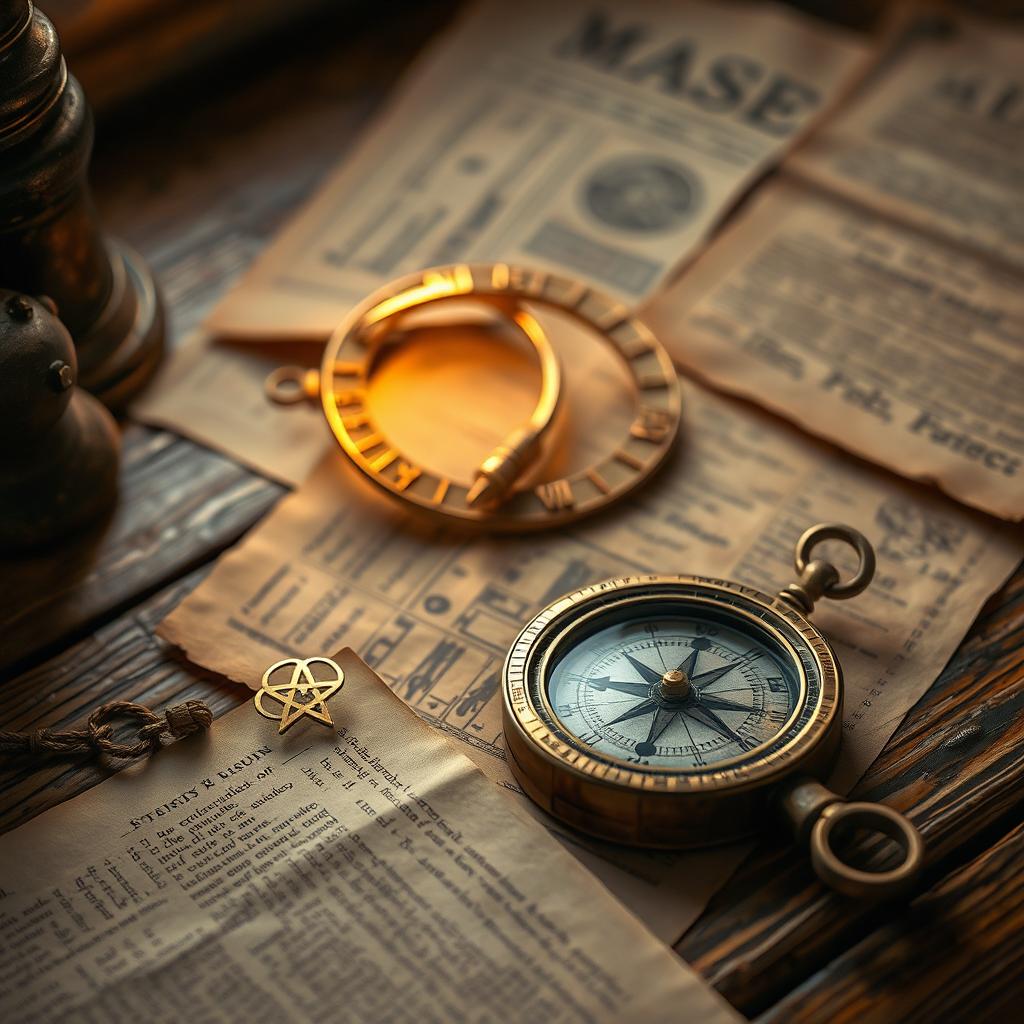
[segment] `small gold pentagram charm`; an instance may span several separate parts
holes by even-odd
[[[333,728],[333,721],[325,702],[344,685],[344,672],[334,661],[325,657],[314,657],[307,659],[289,658],[278,662],[268,668],[263,675],[260,688],[253,697],[256,709],[263,717],[273,720],[280,720],[279,735],[283,733],[304,716],[308,716],[325,725]],[[335,678],[322,681],[316,679],[310,667],[317,662],[326,665]],[[288,683],[271,683],[274,672],[290,666],[292,670]],[[280,715],[264,709],[262,701],[266,696],[282,704]]]

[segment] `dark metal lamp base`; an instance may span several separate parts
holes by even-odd
[[[103,313],[84,338],[78,340],[80,385],[114,411],[121,411],[154,374],[163,353],[165,324],[163,304],[152,273],[141,256],[123,243],[116,240],[108,240],[114,285]]]

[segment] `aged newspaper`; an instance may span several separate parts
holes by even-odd
[[[210,735],[178,742],[143,766],[126,769],[85,795],[58,807],[0,839],[0,1012],[9,1022],[229,1022],[333,1021],[455,1024],[459,1022],[738,1022],[743,1018],[656,939],[437,732],[424,726],[350,650],[337,656],[346,674],[344,689],[331,700],[335,729],[300,724],[283,737],[247,703],[215,723]]]
[[[934,483],[961,501],[1007,519],[1024,519],[1024,279],[1017,273],[844,201],[785,180],[766,186],[699,260],[642,312],[679,364],[718,386],[753,399],[847,449],[912,478]]]
[[[697,247],[734,200],[766,167],[777,161],[863,69],[866,51],[849,36],[781,7],[760,4],[666,3],[647,0],[612,6],[581,0],[564,2],[483,0],[419,60],[371,131],[217,309],[208,323],[215,334],[324,338],[355,302],[390,278],[421,267],[461,260],[499,259],[568,272],[633,303],[650,294],[670,270]]]
[[[159,628],[196,662],[255,687],[265,666],[283,653],[312,653],[351,644],[416,711],[463,743],[491,778],[510,785],[501,743],[500,668],[509,643],[532,613],[561,594],[585,584],[631,571],[692,572],[731,577],[771,592],[790,580],[793,541],[806,526],[821,520],[847,521],[867,534],[878,548],[879,575],[869,591],[852,602],[819,605],[814,619],[834,642],[843,663],[847,683],[843,754],[833,784],[848,789],[866,769],[912,705],[934,680],[989,594],[1000,585],[1022,557],[1022,545],[1011,532],[933,493],[853,461],[748,407],[686,385],[683,443],[660,477],[612,515],[558,533],[517,538],[459,537],[425,525],[375,493],[333,451],[310,480],[276,509]],[[662,935],[678,934],[695,918],[739,854],[702,854],[681,871],[679,857],[613,857],[619,872],[600,876]],[[587,393],[598,396],[608,382],[596,381]]]
[[[916,225],[1024,270],[1024,204],[1021,200],[1024,177],[1024,32],[1009,25],[925,12],[906,20],[891,54],[857,100],[830,121],[794,157],[789,168],[812,180],[878,211]]]
[[[210,318],[210,333],[194,335],[174,353],[158,382],[133,408],[134,416],[207,443],[285,483],[299,485],[323,452],[325,431],[313,409],[272,407],[263,397],[263,379],[275,365],[313,359],[306,352],[284,354],[226,345],[214,335],[323,339],[355,302],[396,274],[443,261],[495,258],[545,265],[637,302],[696,248],[742,190],[790,147],[862,71],[866,52],[840,32],[770,4],[638,3],[611,8],[586,2],[505,4],[487,0],[423,55],[371,132]]]
[[[278,406],[268,401],[263,386],[269,372],[283,365],[319,365],[316,359],[303,359],[301,353],[282,354],[277,346],[265,346],[268,352],[222,344],[200,330],[187,337],[174,349],[153,383],[132,407],[132,417],[149,424],[170,429],[218,450],[261,473],[290,486],[297,486],[307,477],[323,455],[329,435],[321,409],[312,405]]]

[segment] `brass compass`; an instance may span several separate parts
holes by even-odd
[[[813,867],[824,882],[849,895],[876,897],[894,895],[910,884],[920,869],[924,847],[917,831],[903,816],[883,805],[845,802],[816,780],[828,775],[841,741],[842,681],[840,666],[830,645],[806,618],[818,598],[844,599],[860,593],[872,579],[875,553],[862,534],[839,524],[822,524],[807,530],[797,542],[795,562],[800,579],[773,597],[737,583],[695,576],[635,576],[610,580],[566,595],[543,610],[524,628],[510,650],[504,668],[504,726],[510,766],[526,793],[550,813],[580,830],[616,842],[657,847],[695,847],[741,839],[760,829],[775,814],[788,818],[799,841],[809,845]],[[893,839],[902,852],[899,865],[875,872],[846,863],[837,840],[851,829],[875,830]],[[812,559],[813,548],[826,539],[846,541],[861,560],[855,576],[843,582],[830,562]]]
[[[681,404],[678,380],[667,352],[648,329],[623,306],[582,283],[554,274],[497,263],[439,267],[404,277],[380,289],[355,308],[328,340],[319,372],[284,366],[268,377],[267,393],[275,402],[319,401],[335,438],[348,458],[375,484],[395,498],[427,514],[493,529],[521,530],[557,526],[595,512],[633,490],[659,468],[678,434]],[[541,387],[536,407],[528,423],[513,430],[480,465],[473,480],[456,481],[418,462],[389,440],[375,419],[368,397],[368,383],[384,347],[395,342],[397,326],[410,311],[428,305],[469,301],[485,304],[506,318],[534,347],[541,369]],[[579,322],[612,348],[626,369],[635,398],[633,419],[621,443],[593,465],[567,476],[534,483],[542,448],[554,442],[561,370],[534,310],[557,309]]]

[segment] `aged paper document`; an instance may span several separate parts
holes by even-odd
[[[573,588],[630,571],[690,572],[720,575],[771,591],[790,581],[793,541],[808,524],[838,519],[863,530],[878,548],[879,572],[873,587],[855,601],[820,605],[813,618],[836,645],[846,676],[845,744],[834,785],[848,789],[867,768],[908,710],[937,676],[983,603],[1019,562],[1023,547],[1009,530],[934,494],[851,460],[758,412],[690,385],[685,387],[685,437],[670,466],[635,499],[607,516],[559,533],[516,538],[456,537],[403,515],[332,452],[312,479],[280,505],[159,628],[197,662],[255,688],[267,663],[286,653],[315,653],[345,643],[354,647],[412,708],[465,745],[492,780],[511,785],[501,744],[500,669],[506,650],[523,623],[540,607]],[[663,935],[678,934],[695,918],[739,854],[626,857],[606,849],[620,872],[601,872],[602,879]],[[602,416],[609,416],[596,381],[589,389]]]
[[[348,643],[415,709],[453,735],[493,758],[492,777],[501,777],[499,673],[504,655],[519,629],[535,611],[569,590],[626,572],[690,572],[730,578],[772,592],[791,580],[793,543],[806,526],[819,521],[844,521],[864,532],[876,547],[879,567],[875,583],[856,601],[820,603],[813,618],[839,652],[846,681],[843,777],[848,786],[867,768],[911,705],[937,676],[985,600],[1018,564],[1024,551],[1016,533],[925,490],[859,464],[752,410],[697,388],[685,386],[687,434],[669,466],[638,498],[612,514],[567,530],[519,537],[462,537],[422,524],[370,489],[341,458],[331,453],[310,481],[280,504],[159,627],[160,634],[181,646],[194,661],[257,688],[264,667],[278,654],[314,653]]]
[[[403,1024],[475,1022],[740,1022],[742,1018],[621,906],[437,732],[424,726],[349,650],[338,656],[347,676],[343,690],[331,700],[335,730],[306,723],[283,736],[248,703],[216,722],[209,736],[182,741],[0,839],[0,1011],[10,1022],[220,1022],[343,1021]]]
[[[767,186],[688,271],[641,312],[679,364],[716,385],[755,400],[853,452],[915,479],[935,483],[958,500],[1008,519],[1024,519],[1024,280],[1019,274],[840,199],[785,181]]]
[[[867,57],[847,36],[779,6],[705,3],[667,4],[649,0],[609,9],[583,2],[506,4],[487,0],[423,55],[369,134],[210,318],[210,333],[195,335],[173,354],[158,380],[132,409],[135,416],[211,445],[277,479],[295,486],[304,480],[324,450],[326,433],[312,409],[272,407],[263,397],[263,379],[276,366],[309,358],[304,354],[261,353],[218,342],[214,335],[324,339],[353,303],[397,274],[444,261],[497,258],[550,267],[636,302],[651,293],[673,267],[693,253],[743,189],[791,146],[860,73]]]
[[[678,262],[695,250],[738,195],[768,166],[777,161],[863,69],[867,53],[852,37],[784,8],[758,4],[670,3],[642,0],[614,7],[577,0],[563,2],[484,0],[421,57],[368,135],[216,310],[208,324],[219,335],[324,338],[355,302],[390,278],[422,267],[452,262],[498,259],[570,273],[633,304],[652,292]]]
[[[272,404],[264,394],[264,380],[277,367],[303,361],[293,352],[284,357],[277,347],[263,345],[267,352],[221,344],[200,330],[183,340],[172,352],[153,382],[132,406],[132,417],[149,424],[173,430],[194,440],[213,447],[261,473],[290,486],[298,486],[315,467],[327,445],[329,434],[321,409],[303,405],[284,407]],[[308,359],[304,362],[317,366],[318,360]]]
[[[926,12],[910,18],[899,33],[892,51],[857,99],[825,125],[794,157],[789,167],[809,179],[882,212],[1024,269],[1024,33],[1004,22],[987,22]]]

